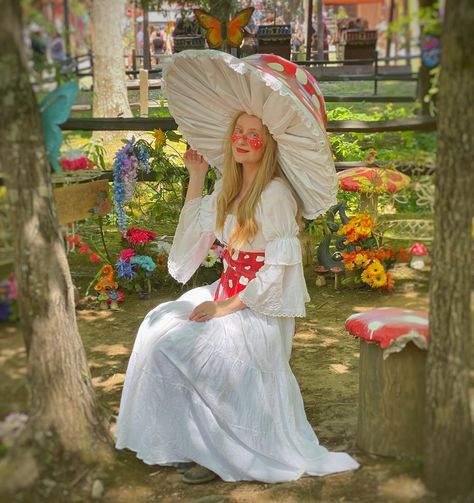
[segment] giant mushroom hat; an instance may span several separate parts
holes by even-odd
[[[406,187],[410,182],[410,178],[406,175],[392,169],[368,166],[364,167],[348,168],[338,174],[340,190],[356,192],[360,193],[360,198],[361,210],[367,209],[371,214],[377,215],[377,205],[378,195],[382,193],[395,193]]]
[[[231,122],[240,111],[259,117],[278,144],[277,158],[284,174],[298,196],[303,217],[314,218],[336,203],[337,177],[329,142],[326,133],[326,116],[324,100],[316,80],[310,73],[296,64],[272,54],[253,55],[240,59],[223,52],[212,50],[188,50],[173,55],[163,68],[163,83],[169,109],[181,132],[191,147],[199,151],[210,164],[222,172],[224,160],[224,148]]]

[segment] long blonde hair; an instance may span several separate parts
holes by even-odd
[[[238,205],[236,213],[237,223],[229,240],[229,249],[239,248],[254,237],[258,229],[255,219],[255,209],[265,188],[270,181],[277,176],[284,177],[277,160],[277,144],[269,132],[267,127],[263,124],[263,134],[266,142],[261,162],[250,187]],[[217,214],[216,225],[217,229],[222,230],[228,213],[232,205],[238,196],[243,182],[243,166],[234,160],[232,150],[231,135],[235,128],[238,119],[245,112],[239,112],[233,120],[227,134],[225,147],[222,186],[220,193],[217,199]]]

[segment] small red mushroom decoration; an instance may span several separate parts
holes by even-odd
[[[417,270],[422,270],[425,265],[425,260],[424,258],[427,253],[426,247],[421,243],[415,243],[410,247],[409,252],[412,257],[410,263],[410,267]]]
[[[325,275],[330,272],[325,267],[320,265],[315,268],[316,275],[316,279],[315,283],[317,287],[326,285],[326,280]]]

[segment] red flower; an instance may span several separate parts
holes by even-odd
[[[136,255],[136,251],[130,248],[129,248],[127,249],[122,249],[120,253],[120,259],[123,261],[128,263],[129,262],[131,257]]]
[[[65,171],[69,171],[82,170],[87,169],[92,167],[96,164],[91,161],[86,157],[80,157],[75,159],[71,159],[61,158],[60,162],[64,170]]]
[[[126,233],[126,238],[130,244],[140,245],[144,245],[151,240],[156,238],[157,234],[151,231],[144,230],[136,227],[131,227],[133,228],[128,229]]]
[[[87,244],[83,243],[81,243],[81,245],[77,250],[79,254],[88,254],[90,252],[90,248]]]
[[[91,262],[101,262],[102,260],[97,254],[91,253],[89,256]]]

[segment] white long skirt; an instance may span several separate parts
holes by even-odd
[[[193,308],[205,300],[212,300],[218,281],[212,285],[193,289],[174,301],[163,303],[148,313],[139,329],[127,370],[116,431],[118,449],[128,448],[147,464],[167,465],[171,463],[193,461],[210,469],[226,481],[255,480],[266,482],[280,482],[294,480],[305,475],[323,475],[355,469],[360,465],[346,453],[329,453],[319,442],[306,417],[300,389],[289,365],[292,339],[295,327],[294,318],[270,317],[259,314],[247,308],[226,316],[199,323],[187,319]]]

